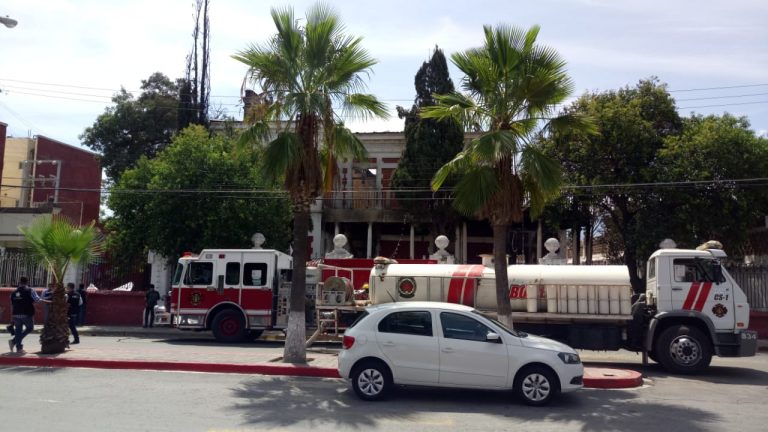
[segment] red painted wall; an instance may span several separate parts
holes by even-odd
[[[86,310],[85,325],[126,326],[141,326],[145,299],[145,292],[103,291],[88,293],[88,302]],[[16,288],[0,288],[0,308],[2,312],[0,316],[0,323],[6,324],[10,322],[11,315],[10,306],[10,295]],[[35,325],[42,325],[43,316],[42,303],[36,303]],[[41,288],[36,291],[41,294]]]
[[[101,178],[101,167],[96,155],[85,150],[41,136],[37,136],[37,145],[36,160],[61,160],[61,173],[57,206],[61,208],[61,214],[68,217],[76,223],[85,224],[98,219],[99,213]],[[38,181],[32,197],[33,203],[47,202],[55,193],[55,178],[57,171],[57,166],[50,163],[37,164],[35,174],[37,178],[41,175],[49,179],[44,184]]]

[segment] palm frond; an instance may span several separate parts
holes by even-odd
[[[267,144],[264,153],[264,175],[271,180],[278,180],[288,170],[289,166],[300,163],[302,156],[302,143],[300,138],[295,132],[285,131],[278,134],[276,138]]]

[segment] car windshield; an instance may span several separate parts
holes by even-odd
[[[518,337],[523,338],[528,336],[528,334],[524,332],[511,329],[508,328],[498,320],[473,309],[472,313],[483,317],[488,320],[489,320],[495,324],[504,331],[509,334]]]

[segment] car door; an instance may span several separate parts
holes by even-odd
[[[392,366],[395,382],[399,384],[437,384],[439,371],[438,342],[433,330],[433,320],[431,312],[424,310],[422,311],[398,311],[387,314],[378,324],[377,341],[382,352]]]
[[[439,316],[441,331],[439,357],[440,364],[439,379],[439,384],[452,386],[484,388],[502,388],[507,387],[509,363],[508,350],[502,338],[492,342],[487,340],[487,334],[491,332],[496,333],[489,327],[475,318],[459,312],[441,312]]]

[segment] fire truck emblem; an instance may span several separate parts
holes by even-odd
[[[410,298],[414,297],[416,289],[416,284],[414,279],[409,277],[400,278],[398,282],[398,291],[401,297],[406,298]]]
[[[714,306],[712,310],[713,314],[717,316],[719,318],[721,318],[726,315],[728,311],[726,307],[722,304],[719,303]]]
[[[194,306],[196,306],[200,304],[202,299],[202,294],[199,292],[193,292],[191,295],[191,304]]]

